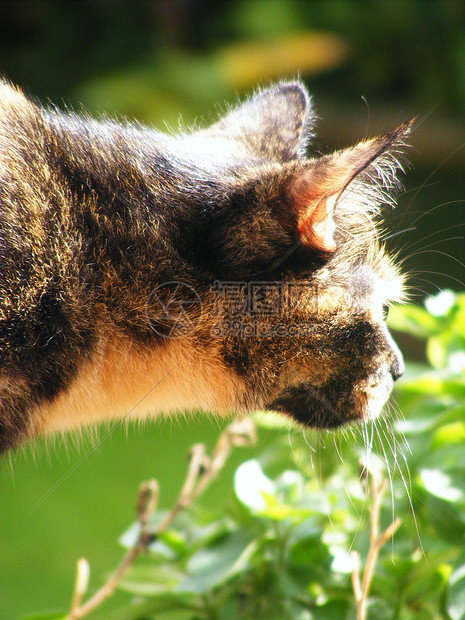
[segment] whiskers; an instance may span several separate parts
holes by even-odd
[[[396,508],[395,503],[400,494],[395,490],[400,482],[404,496],[407,500],[409,508],[413,521],[420,551],[425,556],[415,510],[414,499],[426,504],[425,500],[416,492],[413,486],[406,452],[413,453],[404,434],[395,429],[395,420],[403,417],[395,401],[392,397],[390,402],[386,407],[387,411],[383,413],[380,417],[369,422],[371,429],[370,440],[365,442],[365,454],[367,459],[375,457],[378,465],[382,464],[386,473],[390,490],[392,521],[396,518]],[[366,429],[364,436],[369,437]],[[373,432],[376,438],[373,443]]]
[[[321,492],[329,497],[335,483],[343,490],[351,507],[351,511],[357,519],[357,524],[352,534],[351,549],[354,545],[360,533],[364,528],[365,514],[368,504],[363,501],[362,508],[356,498],[361,499],[370,495],[369,477],[366,471],[381,470],[389,485],[392,522],[396,520],[396,512],[406,514],[406,509],[396,508],[396,502],[407,503],[412,519],[420,552],[425,555],[414,507],[427,502],[414,490],[408,460],[411,449],[405,436],[396,426],[396,421],[404,417],[392,396],[382,415],[372,420],[365,419],[355,425],[345,427],[332,432],[303,429],[301,433],[302,444],[306,453],[304,458],[297,448],[298,438],[296,434],[288,433],[288,440],[294,458],[299,457],[296,461],[299,468],[307,470],[317,482]],[[329,523],[334,529],[331,501],[328,498],[328,515]],[[359,496],[354,485],[357,478],[363,492]]]

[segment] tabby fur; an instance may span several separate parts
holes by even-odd
[[[218,415],[262,409],[276,410],[308,426],[327,428],[378,415],[402,367],[402,358],[385,325],[382,306],[402,296],[402,277],[380,243],[377,225],[379,208],[392,200],[408,125],[324,157],[306,157],[308,144],[313,137],[314,117],[308,93],[300,82],[283,82],[258,92],[208,127],[170,136],[133,123],[88,117],[41,106],[6,81],[0,83],[0,451],[39,434],[85,425],[100,420],[199,409]]]

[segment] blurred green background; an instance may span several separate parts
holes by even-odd
[[[445,287],[463,290],[465,253],[464,234],[465,53],[464,8],[462,1],[400,1],[354,2],[347,0],[267,0],[214,3],[200,0],[145,1],[89,0],[45,0],[26,2],[21,0],[0,2],[0,73],[42,100],[79,110],[82,106],[94,114],[124,115],[163,128],[213,120],[223,107],[262,83],[300,75],[312,91],[318,116],[319,137],[311,149],[314,154],[341,147],[416,116],[420,121],[412,138],[411,169],[397,211],[389,215],[390,244],[405,261],[414,300]],[[156,475],[161,485],[161,506],[169,506],[176,494],[185,469],[187,448],[197,440],[213,445],[219,425],[203,418],[184,421],[161,421],[136,429],[117,428],[81,463],[80,459],[94,445],[91,439],[76,441],[66,438],[46,447],[40,444],[15,454],[0,469],[0,620],[10,620],[33,611],[68,607],[72,590],[76,560],[84,555],[91,564],[91,590],[116,564],[122,553],[114,541],[133,518],[133,504],[139,481]],[[212,503],[230,496],[233,466],[245,452],[239,449],[231,465],[203,500]],[[247,456],[252,459],[274,435],[271,430]]]

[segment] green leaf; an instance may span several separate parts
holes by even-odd
[[[457,295],[456,301],[457,301],[456,311],[453,316],[451,320],[451,327],[452,331],[461,336],[465,339],[465,294],[464,293]]]
[[[141,527],[139,522],[134,522],[120,537],[118,543],[124,548],[132,548],[136,543],[140,535]]]
[[[295,428],[295,425],[290,419],[278,414],[270,412],[262,411],[254,412],[253,417],[254,422],[258,428],[268,429],[272,429],[287,430],[291,428]]]
[[[321,536],[321,528],[316,525],[315,519],[309,518],[295,526],[290,533],[288,539],[288,545],[292,545],[302,540],[313,539],[317,538]]]
[[[136,595],[150,597],[171,596],[174,588],[185,575],[166,563],[162,565],[153,563],[137,564],[132,566],[124,578],[119,585],[120,589]]]
[[[406,602],[413,607],[418,607],[424,605],[427,601],[434,602],[438,601],[444,591],[448,579],[449,573],[446,568],[440,565],[438,566],[431,565],[427,566],[423,563],[416,565],[416,568],[410,576],[409,582],[403,593]]]
[[[420,418],[410,417],[406,419],[397,420],[394,425],[396,431],[408,435],[420,435],[426,433],[430,433],[441,421],[439,414],[444,409],[444,405],[440,405],[436,409],[435,413],[431,415],[425,415]]]
[[[402,390],[416,394],[431,395],[439,397],[447,397],[450,399],[461,399],[462,403],[465,398],[465,381],[462,377],[450,378],[443,378],[438,373],[430,372],[412,381],[406,381],[402,383]]]
[[[228,518],[220,518],[206,524],[197,524],[192,526],[189,531],[188,538],[188,544],[192,551],[192,546],[198,547],[201,546],[208,546],[218,539],[235,530],[238,527]]]
[[[329,567],[332,561],[332,557],[327,547],[320,541],[322,540],[318,537],[313,538],[303,539],[292,545],[289,550],[289,560],[293,565],[302,566],[306,566],[310,564],[316,565],[320,568]]]
[[[447,610],[452,620],[465,620],[465,563],[456,568],[450,577],[447,598]],[[464,559],[462,555],[462,562]]]
[[[285,620],[313,620],[313,616],[305,607],[298,603],[294,601],[290,600],[284,600],[284,606],[283,604],[284,612],[284,616]]]
[[[427,356],[432,366],[438,369],[446,366],[447,360],[447,339],[444,334],[442,334],[437,336],[433,336],[428,339],[426,350]]]
[[[448,315],[456,304],[457,299],[455,293],[448,289],[443,289],[438,294],[430,296],[424,300],[425,306],[427,310],[431,315],[439,317]]]
[[[370,597],[368,600],[368,618],[371,620],[392,620],[393,616],[393,611],[390,605],[390,598],[388,597],[382,599],[378,597]]]
[[[421,339],[425,339],[439,332],[440,330],[440,321],[432,316],[424,309],[418,306],[410,304],[404,305],[395,305],[389,315],[387,323],[390,328],[402,332],[408,333]]]
[[[161,534],[159,538],[149,545],[149,549],[150,553],[162,556],[168,559],[172,559],[178,555],[184,555],[189,549],[189,545],[186,543],[185,536],[180,534],[177,530],[172,529],[168,529]]]
[[[438,369],[448,367],[452,371],[458,373],[464,368],[465,362],[465,338],[450,330],[429,338],[426,349],[427,356],[432,366]]]
[[[224,583],[237,574],[248,568],[250,558],[257,548],[257,544],[252,534],[246,531],[239,531],[227,536],[219,542],[205,549],[201,549],[192,555],[187,564],[188,575],[176,586],[176,592],[191,592],[197,594],[203,594]]]
[[[441,416],[438,422],[442,424],[449,422],[462,421],[465,416],[465,405],[463,404],[457,407],[448,408]]]
[[[433,470],[429,469],[424,469],[420,471],[420,478],[425,489],[430,493],[443,500],[450,502],[457,502],[464,499],[464,494],[463,490],[454,486],[452,479],[449,475],[438,469]]]
[[[288,519],[290,519],[298,522],[313,514],[311,510],[307,508],[303,508],[289,504],[282,504],[275,501],[274,502],[268,501],[265,509],[257,511],[256,515],[276,521],[282,521]],[[266,500],[270,500],[267,496]]]
[[[354,606],[349,600],[341,598],[337,599],[333,599],[315,608],[312,612],[312,616],[314,620],[347,620],[349,611]]]
[[[456,546],[458,545],[462,546],[465,539],[465,516],[462,505],[441,499],[430,494],[424,504],[428,509],[428,519],[424,526],[432,525],[438,539],[445,541],[450,545]],[[434,542],[438,542],[437,538]]]
[[[287,549],[289,562],[296,566],[308,566],[329,567],[332,557],[326,544],[322,542],[322,533],[321,528],[316,527],[314,519],[306,519],[291,530],[287,543]]]
[[[450,424],[446,424],[437,429],[434,433],[431,442],[431,449],[437,449],[446,445],[457,444],[465,444],[465,422],[455,422]]]
[[[249,460],[241,464],[236,471],[234,481],[234,486],[236,495],[240,501],[252,510],[262,510],[266,508],[267,502],[264,495],[272,496],[275,491],[275,485],[264,473],[258,460]]]
[[[146,600],[138,598],[134,598],[130,604],[120,606],[114,610],[105,610],[104,615],[95,615],[100,620],[152,620],[159,619],[168,620],[172,618],[174,620],[193,620],[193,610],[200,610],[201,606],[194,600],[185,602],[178,599],[169,600],[169,598],[163,599],[150,599]],[[160,615],[162,611],[163,615]]]

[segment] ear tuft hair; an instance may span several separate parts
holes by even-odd
[[[398,186],[397,171],[403,169],[399,158],[405,145],[404,139],[410,131],[412,122],[400,126],[396,129],[379,137],[360,143],[352,148],[346,149],[318,159],[310,160],[294,169],[288,180],[284,209],[288,209],[297,225],[297,235],[300,242],[307,249],[330,253],[336,249],[334,234],[336,228],[335,215],[338,209],[338,203],[347,198],[350,191],[354,199],[351,203],[364,205],[367,211],[375,211],[380,202],[390,202],[392,190]]]
[[[304,156],[308,141],[313,135],[313,128],[315,117],[312,110],[310,98],[302,83],[296,82],[282,82],[267,89],[259,91],[249,99],[231,111],[218,122],[210,128],[211,131],[220,132],[242,143],[250,153],[268,161],[288,162]]]

